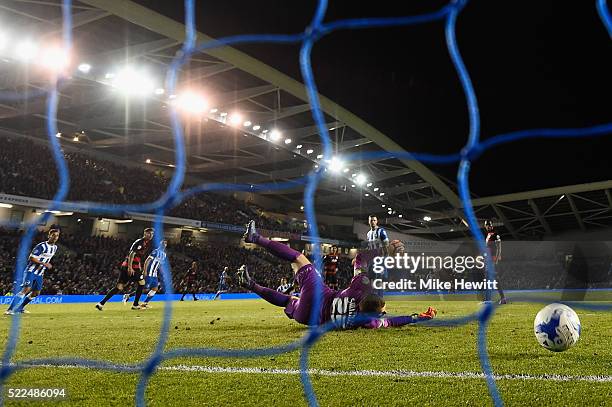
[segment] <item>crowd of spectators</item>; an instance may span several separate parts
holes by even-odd
[[[119,272],[119,267],[129,250],[132,242],[110,237],[82,236],[63,233],[60,238],[58,251],[52,261],[53,269],[45,273],[44,294],[103,294],[115,285]],[[173,278],[173,288],[175,292],[181,292],[185,289],[184,278],[193,260],[198,264],[198,276],[195,288],[197,292],[214,293],[218,286],[219,276],[225,265],[234,271],[242,264],[248,265],[254,278],[261,284],[275,289],[283,277],[292,280],[290,265],[259,249],[251,250],[236,246],[224,245],[211,245],[178,243],[168,245],[169,261]],[[0,294],[10,293],[13,286],[13,274],[17,251],[21,236],[21,232],[0,228]],[[345,276],[351,268],[349,259],[342,259],[341,266]],[[39,232],[32,245],[45,239],[45,235]],[[235,285],[231,285],[232,292],[245,291]]]
[[[118,204],[136,204],[152,202],[161,197],[168,185],[169,179],[162,171],[153,172],[137,167],[127,167],[110,161],[96,159],[81,153],[70,152],[64,154],[70,173],[70,187],[67,200],[111,203]],[[59,184],[59,180],[51,152],[47,147],[25,139],[3,138],[0,153],[0,193],[46,199],[52,199]],[[237,225],[241,225],[255,218],[262,229],[299,233],[304,232],[304,226],[298,222],[288,222],[268,215],[259,207],[227,196],[210,193],[202,193],[181,202],[170,211],[169,215],[184,218]]]

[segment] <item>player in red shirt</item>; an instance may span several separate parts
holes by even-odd
[[[485,220],[484,225],[487,233],[486,236],[485,241],[487,249],[487,253],[484,254],[491,257],[492,262],[496,265],[497,276],[499,274],[499,269],[497,266],[501,258],[501,238],[499,234],[495,231],[493,224],[491,220]],[[498,292],[500,296],[499,304],[507,304],[507,300],[498,280]]]
[[[184,297],[188,294],[191,293],[193,297],[193,302],[198,300],[196,296],[197,286],[198,270],[198,266],[197,262],[193,261],[190,268],[187,272],[182,282],[183,290],[184,290],[182,295],[180,301],[184,301]]]
[[[152,251],[152,247],[151,243],[154,232],[154,228],[146,228],[143,233],[143,237],[135,241],[131,246],[128,254],[121,265],[119,278],[116,286],[108,292],[102,301],[95,306],[98,310],[102,311],[105,304],[111,297],[124,289],[125,285],[131,282],[137,283],[137,288],[133,304],[132,309],[137,310],[141,309],[139,305],[139,301],[145,282],[142,264]]]
[[[338,289],[338,283],[337,274],[339,257],[337,253],[338,253],[338,247],[334,245],[331,248],[331,253],[323,257],[323,266],[324,270],[325,284],[329,287],[333,289]]]

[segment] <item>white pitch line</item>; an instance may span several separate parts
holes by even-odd
[[[437,378],[474,379],[485,379],[485,373],[469,372],[424,371],[396,370],[389,371],[367,370],[360,370],[352,371],[338,370],[334,371],[319,369],[308,369],[309,374],[329,377],[350,376],[383,377],[410,378],[426,378],[430,377]],[[295,369],[279,369],[257,368],[227,367],[190,365],[178,365],[174,366],[163,366],[159,370],[172,371],[185,371],[211,373],[231,373],[254,374],[293,375],[299,375],[301,370]],[[494,379],[509,380],[532,380],[565,381],[612,382],[612,376],[583,376],[549,375],[505,374],[507,375],[494,375]]]
[[[315,376],[336,377],[383,377],[406,378],[432,378],[455,379],[485,379],[485,374],[481,372],[461,372],[394,370],[389,371],[371,370],[338,370],[308,369],[308,373]],[[193,365],[172,365],[159,367],[158,370],[165,371],[197,372],[206,373],[251,374],[290,375],[300,375],[300,369],[285,369],[250,367],[228,367]],[[542,375],[516,374],[505,374],[503,375],[494,375],[495,380],[537,380],[561,382],[578,381],[597,383],[612,383],[612,376],[602,375],[579,376],[546,374]],[[58,368],[83,368],[81,365],[40,365],[31,367]],[[117,368],[122,368],[122,365],[116,365]]]

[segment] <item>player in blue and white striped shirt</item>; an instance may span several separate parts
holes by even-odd
[[[218,290],[212,300],[217,300],[215,299],[219,298],[222,293],[226,293],[229,289],[228,285],[228,281],[229,277],[227,273],[229,268],[226,266],[223,270],[219,276]]]
[[[372,259],[378,256],[389,256],[389,245],[390,243],[389,238],[385,229],[378,226],[378,219],[376,215],[369,215],[368,221],[370,228],[366,235],[369,253],[367,256]],[[374,277],[371,271],[372,264],[368,261],[368,270],[370,277]],[[376,291],[374,292],[382,298],[385,292],[381,289]],[[385,280],[388,276],[388,272],[386,268],[382,276]]]
[[[24,307],[33,299],[40,294],[42,288],[44,271],[52,269],[50,261],[57,251],[56,243],[59,238],[60,230],[51,228],[48,232],[48,238],[46,242],[42,242],[36,245],[29,255],[28,262],[24,271],[22,289],[13,299],[8,309],[5,314],[11,315],[17,312],[29,312],[24,310]]]
[[[158,274],[161,270],[162,265],[166,259],[167,255],[165,251],[167,244],[167,240],[162,240],[159,247],[152,251],[151,253],[145,261],[144,267],[145,271],[145,290],[148,290],[147,296],[141,307],[144,308],[149,308],[149,302],[159,289],[160,285]]]
[[[378,226],[378,220],[376,215],[369,215],[368,221],[370,228],[366,235],[368,247],[369,250],[374,250],[378,252],[378,255],[388,256],[389,250],[389,239],[386,230],[383,228]]]

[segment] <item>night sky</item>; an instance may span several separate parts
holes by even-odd
[[[481,115],[481,137],[485,139],[496,134],[530,128],[588,126],[612,121],[612,57],[612,42],[596,14],[595,1],[517,1],[509,2],[474,0],[468,4],[458,19],[458,43],[476,89]],[[436,22],[418,26],[336,32],[318,42],[313,51],[313,67],[320,92],[375,126],[409,151],[439,153],[459,151],[467,140],[468,124],[465,100],[446,48],[443,22]],[[612,179],[612,135],[580,140],[528,140],[490,150],[472,165],[471,190],[482,196]],[[197,24],[200,31],[217,38],[229,35],[255,33],[295,33],[307,26],[316,6],[314,1],[197,1]],[[446,3],[440,1],[378,2],[330,1],[326,20],[373,16],[400,16],[433,11]],[[301,81],[298,62],[299,45],[263,45],[236,47]],[[137,1],[142,4],[179,21],[183,20],[182,2]],[[455,179],[456,166],[430,167],[448,178]]]

